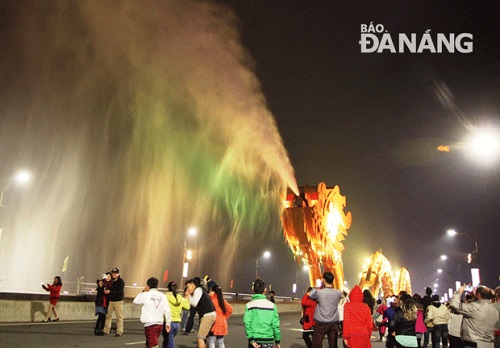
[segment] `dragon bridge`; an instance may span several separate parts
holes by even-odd
[[[338,289],[344,289],[344,275],[342,257],[344,249],[343,242],[352,222],[352,216],[350,212],[344,212],[346,204],[346,198],[340,194],[340,189],[337,185],[332,189],[322,182],[316,187],[305,186],[300,188],[298,196],[289,190],[281,198],[283,208],[281,219],[285,237],[292,251],[297,262],[308,265],[310,285],[314,286],[316,280],[322,278],[322,270],[331,272],[335,275],[334,286]],[[383,295],[389,295],[404,290],[411,292],[410,278],[407,270],[403,268],[398,272],[397,281],[394,288],[391,264],[380,252],[376,252],[363,268],[360,286],[363,290],[368,289],[377,297],[381,286]]]

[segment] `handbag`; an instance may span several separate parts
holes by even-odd
[[[418,343],[416,337],[417,336],[405,335],[397,335],[396,334],[395,339],[401,346],[406,347],[418,347]]]

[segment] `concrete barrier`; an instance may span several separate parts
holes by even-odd
[[[44,300],[35,298],[27,300],[7,299],[0,299],[0,323],[25,322],[41,322],[45,317],[49,304],[49,299]],[[68,300],[63,300],[59,301],[56,308],[62,321],[95,320],[95,305],[92,299],[87,298],[76,301]],[[124,319],[139,319],[142,307],[133,304],[131,299],[126,299],[124,303]],[[277,302],[278,312],[300,312],[301,308],[300,301],[295,301],[291,302]],[[244,314],[245,304],[249,301],[231,301],[229,303],[234,307],[233,315]]]

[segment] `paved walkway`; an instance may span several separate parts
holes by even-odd
[[[0,347],[37,347],[41,348],[66,347],[83,347],[87,348],[102,347],[144,347],[145,341],[142,324],[137,320],[126,320],[124,326],[126,331],[122,337],[106,336],[100,337],[93,335],[94,322],[87,321],[83,322],[68,322],[62,321],[45,323],[13,324],[0,324]],[[300,313],[285,313],[281,315],[282,348],[300,348],[305,347],[299,322]],[[247,344],[241,315],[233,315],[229,321],[229,334],[225,339],[226,348],[246,348]],[[178,334],[175,339],[177,348],[191,348],[196,347],[196,334],[192,333],[188,335]],[[375,342],[375,337],[372,343],[374,348],[382,348],[385,346],[380,342]],[[343,347],[340,339],[338,347]],[[163,341],[160,337],[160,346]],[[327,347],[326,340],[323,346]]]

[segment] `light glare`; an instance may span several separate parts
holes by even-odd
[[[496,130],[490,127],[484,127],[475,129],[469,138],[466,143],[466,147],[470,154],[478,159],[489,162],[498,159],[499,138]]]

